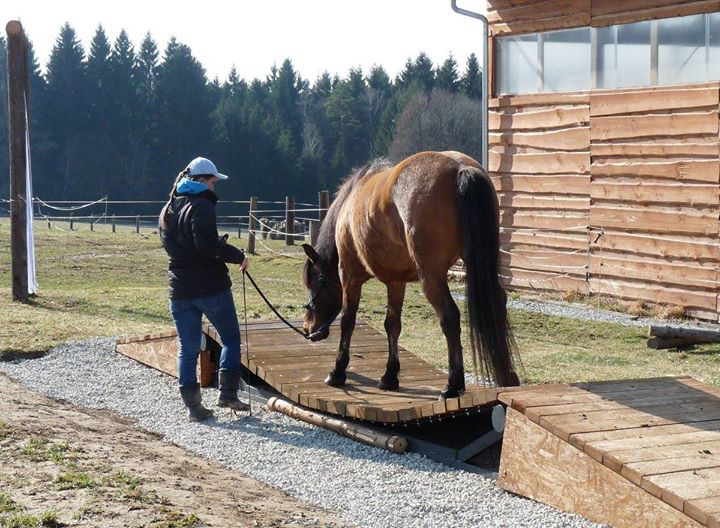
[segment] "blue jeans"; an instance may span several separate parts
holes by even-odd
[[[176,326],[180,347],[178,358],[178,369],[179,383],[181,387],[192,386],[197,383],[197,360],[200,352],[202,329],[202,315],[204,314],[220,335],[223,344],[220,359],[220,369],[235,370],[240,369],[241,351],[241,335],[235,306],[231,291],[229,289],[221,293],[207,297],[192,299],[170,299],[170,309]]]

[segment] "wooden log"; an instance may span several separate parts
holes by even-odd
[[[319,233],[320,221],[311,220],[309,224],[309,233],[310,243],[313,247],[316,244],[318,235]]]
[[[657,350],[676,348],[680,348],[690,346],[697,343],[695,343],[682,338],[675,338],[653,337],[649,337],[646,343],[646,347]]]
[[[295,236],[294,235],[295,209],[295,202],[294,197],[286,196],[286,207],[285,222],[286,226],[285,233],[286,231],[285,240],[287,246],[294,245]]]
[[[299,407],[285,400],[275,397],[271,397],[267,404],[268,409],[283,413],[289,416],[335,432],[352,439],[366,444],[400,454],[407,450],[407,439],[401,436],[385,434],[357,424],[353,424],[337,418],[329,417]]]
[[[325,190],[319,192],[318,199],[319,205],[318,210],[319,208],[318,214],[319,220],[321,224],[327,214],[330,204],[330,200],[329,191]]]
[[[26,132],[28,125],[26,118],[26,97],[29,101],[29,86],[27,66],[28,43],[21,22],[12,20],[6,24],[7,39],[7,67],[9,152],[10,160],[10,197],[12,299],[24,302],[29,299],[28,282],[27,237],[27,218],[26,201],[27,197],[26,180],[27,161],[26,156]]]
[[[649,337],[670,338],[681,339],[691,343],[716,343],[720,342],[720,331],[711,329],[690,328],[664,325],[650,325],[648,332]]]
[[[256,225],[257,203],[257,197],[251,197],[249,211],[249,221],[248,244],[248,254],[256,254],[255,249],[256,236],[255,232],[257,224]]]

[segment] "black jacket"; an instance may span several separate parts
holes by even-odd
[[[179,194],[161,211],[159,231],[163,245],[169,257],[169,295],[171,299],[188,299],[206,297],[229,289],[232,285],[226,263],[241,264],[245,258],[243,251],[227,243],[218,236],[216,222],[215,205],[218,199],[214,192],[208,190],[198,194]]]

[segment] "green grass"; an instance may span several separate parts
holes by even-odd
[[[54,482],[58,490],[82,489],[85,488],[95,488],[101,485],[99,481],[93,478],[85,472],[75,471],[69,471],[71,472],[61,473],[56,477]]]
[[[37,273],[40,291],[30,304],[11,303],[9,249],[0,250],[0,296],[8,300],[0,311],[0,357],[39,355],[61,342],[98,336],[137,335],[173,327],[167,305],[166,258],[156,234],[148,230],[142,234],[49,230],[40,223],[36,228]],[[581,321],[511,309],[510,317],[524,366],[523,382],[566,382],[674,375],[687,375],[720,386],[720,345],[706,345],[686,351],[657,351],[646,348],[645,329],[588,321]],[[287,247],[280,241],[262,241],[276,252],[292,254],[292,259],[258,247],[259,255],[250,257],[250,272],[282,313],[289,318],[301,318],[306,294],[301,284],[302,251],[299,246]],[[445,340],[433,312],[416,283],[407,287],[400,344],[438,367],[448,367]],[[364,286],[359,317],[382,330],[386,303],[385,287],[374,279]],[[271,319],[275,317],[248,284],[248,319]],[[231,266],[235,299],[241,321],[243,317],[242,278],[237,266]],[[0,248],[9,248],[9,224],[0,221]],[[462,291],[462,283],[450,282],[452,291]],[[248,241],[231,238],[231,243],[243,247]],[[466,353],[466,363],[471,371],[471,361]]]
[[[0,493],[0,513],[9,513],[21,510],[21,508],[8,494],[4,493]]]
[[[66,456],[70,450],[68,443],[54,443],[44,438],[32,438],[23,449],[24,454],[28,456],[30,460],[35,462],[44,461],[51,461],[58,464],[66,462]]]

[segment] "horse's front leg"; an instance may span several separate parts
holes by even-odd
[[[389,355],[385,372],[380,381],[378,387],[383,390],[397,390],[399,386],[399,381],[398,376],[400,369],[400,364],[398,350],[398,339],[401,332],[401,316],[405,293],[406,283],[387,283],[388,303],[386,317],[384,325],[388,337]]]
[[[349,363],[349,353],[351,337],[354,330],[361,292],[362,287],[362,283],[349,283],[343,285],[343,307],[341,317],[341,334],[339,348],[334,369],[329,374],[325,380],[325,383],[334,387],[339,387],[344,385],[346,381],[346,370]]]

